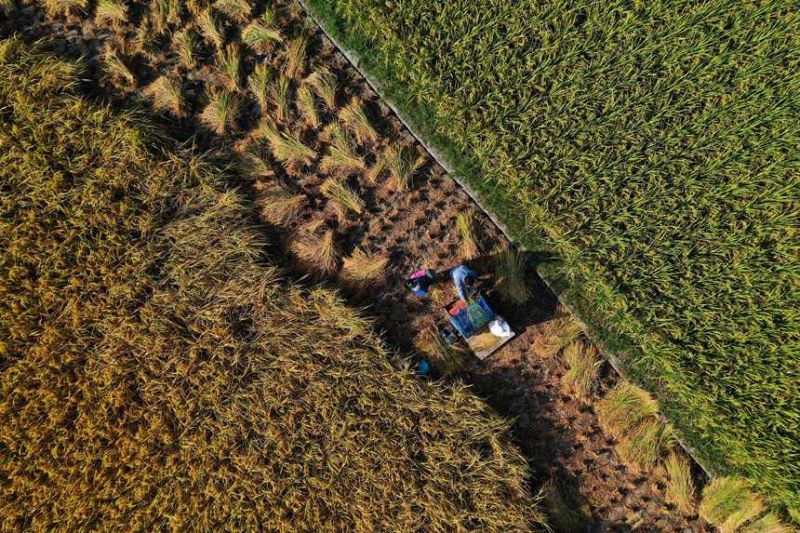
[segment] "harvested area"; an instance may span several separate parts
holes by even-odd
[[[31,51],[19,41],[0,41],[0,401],[0,528],[7,531],[60,529],[337,531],[348,530],[529,530],[540,516],[528,489],[526,461],[508,438],[508,425],[464,386],[422,381],[395,365],[368,321],[341,302],[332,290],[293,283],[265,259],[263,233],[252,227],[252,205],[228,185],[232,178],[209,161],[177,148],[146,124],[145,113],[117,112],[78,97],[77,80],[87,78],[80,65]]]
[[[796,1],[743,2],[736,0],[631,2],[623,0],[590,3],[489,0],[462,2],[343,0],[306,0],[337,38],[360,56],[360,67],[370,73],[427,139],[445,153],[466,180],[527,248],[551,252],[558,260],[539,269],[609,350],[623,354],[626,373],[660,398],[666,414],[704,462],[718,472],[748,477],[775,506],[800,515],[800,293],[798,220],[800,216],[800,15]]]

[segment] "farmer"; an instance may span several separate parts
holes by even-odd
[[[474,285],[477,280],[477,274],[462,263],[450,271],[451,275],[459,297],[462,301],[467,301],[469,293],[473,289]]]
[[[406,284],[411,291],[418,297],[427,297],[429,287],[435,282],[435,274],[429,269],[422,269],[413,273],[406,282]]]

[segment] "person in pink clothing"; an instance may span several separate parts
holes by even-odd
[[[406,284],[411,291],[418,297],[427,297],[429,287],[436,281],[434,273],[429,269],[422,269],[413,273],[406,282]]]

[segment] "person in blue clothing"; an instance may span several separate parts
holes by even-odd
[[[477,274],[463,263],[452,269],[450,274],[459,297],[462,301],[467,301],[478,277]]]
[[[424,269],[414,272],[406,282],[409,289],[418,297],[423,298],[427,296],[429,288],[435,281],[435,274],[429,269]]]

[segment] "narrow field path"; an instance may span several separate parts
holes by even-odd
[[[240,185],[250,192],[272,243],[268,252],[302,275],[339,286],[354,304],[365,307],[388,343],[403,357],[418,357],[416,340],[421,331],[445,320],[441,305],[455,296],[448,283],[432,299],[416,299],[402,284],[408,275],[422,266],[442,272],[463,260],[463,242],[456,223],[459,213],[473,216],[478,253],[470,263],[480,274],[493,275],[493,253],[506,243],[501,231],[478,210],[467,193],[429,156],[347,60],[294,2],[273,3],[274,24],[283,39],[257,53],[244,46],[236,48],[241,60],[233,81],[219,68],[219,51],[200,37],[203,33],[188,11],[175,19],[160,33],[144,35],[146,6],[133,2],[127,20],[109,24],[87,13],[49,14],[30,6],[0,24],[3,36],[16,32],[28,40],[50,39],[49,48],[70,56],[86,55],[93,68],[87,88],[122,105],[145,98],[161,75],[180,84],[182,95],[179,118],[167,112],[159,114],[179,138],[190,139],[202,150],[218,149],[232,161],[250,164]],[[547,260],[543,254],[528,253],[530,300],[523,306],[508,304],[490,292],[490,301],[520,335],[486,361],[471,359],[454,375],[443,379],[462,379],[501,414],[512,419],[514,439],[530,461],[533,492],[547,486],[556,512],[554,526],[573,531],[707,531],[711,528],[695,516],[682,515],[665,497],[666,475],[661,469],[639,470],[623,463],[613,448],[613,439],[602,430],[593,407],[562,391],[561,379],[568,367],[558,355],[547,355],[542,346],[561,310],[556,298],[534,271],[538,261]],[[290,162],[277,160],[258,124],[261,116],[277,112],[280,102],[267,98],[269,109],[260,111],[258,99],[247,88],[258,65],[267,65],[275,79],[286,79],[286,108],[275,119],[274,127],[301,142],[311,153]],[[361,167],[329,169],[324,162],[332,147],[330,124],[336,124],[355,97],[378,136],[353,143],[353,152]],[[309,76],[324,69],[334,74],[336,85],[334,108],[317,103],[316,121],[293,100]],[[201,119],[209,102],[209,91],[230,88],[240,105],[236,117],[213,134]],[[357,253],[388,260],[382,282],[366,286],[350,282],[346,262]],[[241,41],[241,27],[259,18],[266,8],[259,4],[246,21],[219,14],[218,28],[226,44]],[[398,184],[391,169],[373,173],[390,152],[408,154],[409,182]],[[188,28],[199,37],[190,66],[181,61],[173,35]],[[325,187],[335,177],[361,200],[360,207],[343,208]],[[597,400],[617,383],[618,376],[605,364],[592,394]],[[281,78],[292,55],[286,49],[303,39],[304,49],[296,75]],[[108,56],[112,52],[126,64],[132,77],[108,74]],[[310,258],[326,242],[334,249],[330,266],[322,268]],[[277,208],[276,199],[296,199],[290,218]]]

